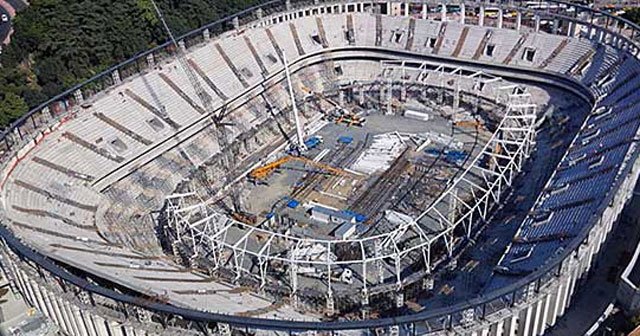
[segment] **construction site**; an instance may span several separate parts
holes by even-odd
[[[637,46],[618,34],[640,32],[640,28],[620,25],[617,34],[609,29],[614,18],[596,16],[589,8],[553,7],[562,13],[504,4],[486,7],[484,3],[319,2],[276,1],[260,5],[176,39],[159,9],[154,8],[168,38],[168,42],[119,65],[26,115],[3,134],[0,243],[0,256],[6,277],[19,293],[69,335],[250,335],[301,334],[307,331],[370,335],[465,334],[539,335],[560,318],[595,261],[632,191],[639,173],[637,143],[639,124]]]
[[[371,305],[377,311],[403,306],[403,292],[397,289],[416,283],[429,287],[431,269],[453,251],[456,239],[453,230],[460,219],[469,223],[463,231],[469,231],[474,220],[463,214],[483,197],[457,183],[484,188],[498,173],[522,144],[512,139],[522,136],[528,141],[536,112],[535,99],[544,104],[548,98],[539,88],[513,84],[482,72],[425,63],[355,61],[340,63],[325,63],[304,69],[292,80],[287,68],[286,80],[274,87],[281,91],[272,94],[268,89],[252,106],[273,117],[262,127],[251,131],[265,137],[245,138],[243,146],[221,160],[220,155],[202,166],[167,199],[165,240],[167,248],[187,266],[208,270],[212,274],[275,296],[293,299],[294,306],[328,314],[356,312],[367,314]],[[371,69],[367,78],[344,74],[342,69],[360,68]],[[272,102],[274,96],[289,100],[294,108],[278,110]],[[193,244],[209,230],[216,230],[215,242]],[[503,119],[513,113],[531,118],[514,119],[525,124],[506,125]],[[399,244],[405,245],[407,259],[396,253]],[[223,180],[219,178],[221,171],[237,172]],[[308,80],[318,73],[331,80]],[[369,295],[381,299],[370,305]],[[386,261],[385,251],[391,251],[394,256]],[[415,274],[406,281],[403,271]],[[477,169],[481,174],[469,174],[470,169]],[[340,297],[339,303],[334,303],[334,294]]]

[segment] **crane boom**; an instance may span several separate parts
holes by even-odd
[[[205,113],[211,116],[214,126],[214,132],[217,139],[222,159],[222,165],[226,174],[225,182],[229,182],[231,178],[227,175],[232,171],[231,163],[233,162],[226,150],[229,144],[227,137],[225,126],[221,122],[226,112],[226,104],[221,108],[218,115],[214,115],[213,103],[212,98],[204,89],[200,82],[195,75],[193,70],[186,60],[186,55],[175,39],[159,8],[156,4],[154,0],[150,0],[164,28],[172,43],[177,50],[177,58],[180,65],[187,77],[190,84],[193,88],[203,106]],[[237,208],[237,195],[232,192],[233,203]],[[223,183],[228,187],[231,183]]]
[[[278,168],[284,164],[290,161],[297,161],[317,167],[327,171],[336,175],[350,175],[350,173],[341,169],[333,167],[323,163],[317,162],[307,158],[299,156],[293,156],[289,155],[281,158],[275,161],[262,166],[257,168],[253,170],[249,173],[249,177],[253,179],[260,180],[264,179],[271,173]]]

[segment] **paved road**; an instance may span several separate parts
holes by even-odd
[[[5,39],[9,33],[11,29],[11,19],[7,10],[4,8],[0,6],[0,15],[4,14],[8,16],[10,21],[6,22],[1,22],[0,20],[0,43],[2,43]]]

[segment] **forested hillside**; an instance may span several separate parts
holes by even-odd
[[[5,47],[0,59],[0,126],[4,126],[38,104],[91,76],[140,52],[164,42],[167,38],[155,14],[150,0],[32,0],[28,8],[18,13],[14,21],[14,32],[10,45]],[[259,0],[156,0],[172,30],[178,35],[235,12],[259,2]]]

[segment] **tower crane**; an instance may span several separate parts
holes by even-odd
[[[205,113],[210,116],[214,126],[214,132],[217,139],[221,154],[223,168],[225,172],[225,182],[224,184],[227,188],[230,184],[230,176],[228,175],[232,169],[232,159],[227,149],[229,144],[225,127],[225,124],[221,122],[226,112],[226,105],[223,105],[218,114],[214,114],[213,101],[211,96],[205,91],[200,82],[195,75],[193,70],[188,63],[183,49],[178,44],[174,36],[164,18],[162,13],[154,0],[150,0],[166,32],[177,51],[177,58],[180,65],[187,77],[190,84],[193,88],[203,106]],[[238,212],[239,200],[237,193],[233,187],[231,195],[233,204]]]

